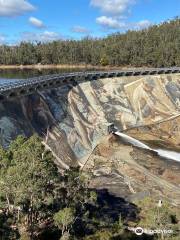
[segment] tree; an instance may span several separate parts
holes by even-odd
[[[55,224],[58,228],[62,230],[62,237],[66,234],[68,233],[68,235],[70,230],[72,227],[73,222],[74,224],[75,219],[74,210],[71,208],[65,208],[61,210],[54,215],[54,220]]]
[[[10,164],[8,166],[4,165],[0,170],[0,198],[2,205],[3,209],[9,214],[13,213],[16,219],[16,223],[24,222],[25,227],[30,234],[32,239],[39,225],[49,217],[53,215],[53,212],[49,211],[55,200],[54,197],[55,184],[58,182],[58,173],[57,168],[55,165],[51,154],[45,150],[40,140],[37,136],[33,136],[29,139],[24,139],[20,137],[14,142],[13,142],[8,151]]]
[[[70,225],[68,229],[68,233],[72,234],[73,236],[79,235],[77,234],[83,235],[86,230],[88,223],[89,208],[97,204],[96,203],[97,199],[97,195],[95,191],[89,189],[89,179],[85,176],[83,172],[80,171],[79,167],[77,168],[69,168],[71,169],[65,171],[63,175],[61,177],[61,184],[60,184],[58,193],[61,197],[61,207],[60,212],[55,215],[55,216],[61,218],[61,222],[63,218],[66,219],[66,215],[68,220],[68,221],[73,219],[73,225]],[[81,234],[78,230],[81,225]],[[62,228],[61,228],[63,233],[64,232]],[[67,232],[67,229],[64,231]],[[56,220],[56,224],[57,226],[57,222]]]
[[[98,231],[94,234],[91,236],[86,237],[85,240],[111,240],[113,239],[113,235],[111,231],[107,230],[100,230]]]
[[[64,172],[64,174],[58,173],[58,169],[54,163],[52,154],[45,149],[41,142],[41,140],[36,134],[28,139],[20,136],[14,141],[11,144],[8,150],[0,149],[0,210],[5,218],[9,218],[9,216],[13,215],[13,225],[17,228],[20,226],[19,230],[21,235],[26,235],[21,229],[25,229],[31,239],[34,239],[42,230],[42,226],[46,227],[47,225],[51,224],[51,229],[54,229],[53,220],[53,215],[55,220],[56,225],[60,227],[62,222],[62,230],[63,234],[71,229],[71,224],[73,220],[73,235],[77,228],[80,221],[83,222],[86,217],[89,206],[95,204],[97,198],[96,193],[88,188],[88,180],[80,170],[79,168],[73,168]]]
[[[178,17],[164,22],[160,24],[154,25],[142,30],[128,31],[124,33],[114,33],[103,38],[94,38],[86,37],[80,40],[60,40],[46,43],[36,42],[32,43],[28,42],[23,42],[16,46],[8,46],[4,45],[0,46],[0,64],[4,64],[8,65],[13,64],[35,64],[39,63],[44,64],[90,64],[95,66],[100,65],[104,66],[108,65],[113,66],[135,66],[160,67],[179,66],[180,62],[180,20]]]
[[[170,239],[177,236],[178,232],[177,230],[178,226],[178,220],[177,220],[180,215],[179,209],[178,211],[173,210],[173,209],[169,203],[164,200],[163,199],[162,205],[158,205],[158,201],[156,199],[148,198],[144,198],[146,199],[140,201],[137,203],[141,208],[141,212],[140,217],[141,219],[138,225],[144,228],[152,230],[159,229],[164,230],[164,229],[168,230],[172,230],[173,233],[169,234],[164,234],[163,231],[157,235],[159,239],[163,240],[164,239]]]
[[[103,66],[107,66],[109,63],[108,59],[106,55],[104,55],[100,60],[100,64]]]
[[[17,228],[12,228],[16,225],[14,225],[14,220],[15,220],[13,216],[14,215],[9,215],[7,216],[4,212],[0,212],[0,239],[5,240],[11,240],[18,239],[19,237],[19,233]]]

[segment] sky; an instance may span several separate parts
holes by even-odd
[[[0,44],[7,44],[12,45],[17,44],[22,41],[39,41],[46,42],[61,39],[80,39],[87,36],[96,37],[102,37],[115,32],[124,32],[128,30],[134,30],[146,28],[153,24],[158,24],[162,22],[173,18],[180,15],[180,0],[0,0]]]

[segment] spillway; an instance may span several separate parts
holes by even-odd
[[[151,148],[147,145],[138,140],[123,133],[119,131],[115,131],[117,132],[114,132],[114,134],[120,137],[126,142],[132,144],[132,145],[137,147],[140,148],[148,150],[155,152],[161,157],[168,159],[169,159],[180,162],[180,154],[179,152],[171,151],[163,149],[155,149]]]

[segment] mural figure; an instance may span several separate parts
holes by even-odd
[[[168,110],[166,112],[162,107],[158,106],[160,104],[161,105],[166,108],[168,108],[169,107],[167,105],[158,99],[158,98],[153,92],[156,86],[154,79],[150,78],[143,80],[136,88],[133,93],[133,97],[132,102],[133,100],[133,106],[136,114],[137,114],[139,122],[142,123],[144,119],[148,120],[149,119],[155,119],[155,118],[157,115],[165,117],[169,117],[173,114],[170,111],[170,109],[166,109]]]
[[[90,106],[84,101],[83,100],[79,90],[78,87],[72,89],[68,96],[69,107],[73,120],[73,124],[76,130],[78,135],[78,139],[81,143],[86,149],[91,149],[92,146],[91,143],[92,142],[91,135],[93,132],[97,123],[97,116],[96,114]]]
[[[123,85],[113,79],[110,81],[104,83],[103,80],[98,82],[98,85],[97,83],[93,83],[94,90],[94,94],[97,102],[97,99],[103,112],[104,117],[104,121],[106,118],[108,122],[117,122],[118,125],[124,129],[126,129],[128,124],[128,126],[136,123],[136,121],[135,116],[134,116],[129,102],[127,96],[124,91]]]
[[[173,82],[172,79],[172,78],[173,77],[169,76],[168,77],[164,79],[165,88],[168,94],[177,107],[180,108],[180,80],[177,80],[177,82]]]
[[[109,83],[104,85],[103,88],[105,94],[110,97],[112,101],[116,101],[119,102],[120,105],[126,108],[129,108],[130,107],[126,94],[124,92],[124,88],[123,90],[121,86],[120,88],[117,84],[114,84],[110,82]]]
[[[119,122],[122,127],[123,130],[127,129],[127,127],[134,126],[136,123],[136,117],[131,109],[131,107],[126,94],[125,95],[124,89],[121,85],[121,87],[117,86],[119,85],[111,84],[111,81],[110,83],[105,85],[103,88],[106,93],[110,98],[110,106],[111,112],[114,107],[114,115],[112,121],[114,122],[115,120]]]
[[[130,111],[129,112],[127,111],[121,112],[123,111],[119,111],[115,116],[116,121],[119,121],[122,126],[122,130],[125,130],[129,128],[127,127],[134,127],[132,126],[136,125],[137,119],[135,115],[136,114],[132,114],[134,113]]]
[[[83,94],[84,95],[90,110],[91,110],[91,112],[98,118],[97,121],[99,121],[100,124],[102,121],[106,121],[106,117],[104,113],[103,108],[97,98],[97,94],[96,96],[95,91],[92,87],[90,82],[87,82],[83,84],[82,83],[80,87]]]

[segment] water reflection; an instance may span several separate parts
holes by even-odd
[[[17,79],[5,79],[0,77],[0,86],[4,85],[5,83],[9,83],[8,84],[13,82],[13,83],[21,80]]]
[[[63,69],[59,69],[55,68],[56,69],[0,69],[0,80],[1,82],[6,80],[9,79],[24,79],[29,78],[46,75],[53,74],[57,74],[67,72],[73,72],[86,71],[85,69],[67,68]],[[95,70],[97,69],[88,69],[88,71]]]

